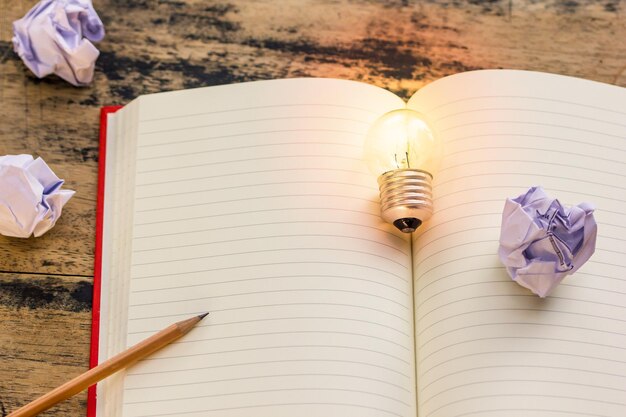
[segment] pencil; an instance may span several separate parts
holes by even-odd
[[[21,408],[11,413],[6,417],[28,417],[35,416],[62,401],[86,389],[90,386],[111,375],[130,366],[140,360],[146,357],[186,334],[200,321],[210,313],[205,313],[195,317],[175,323],[93,368],[69,381]]]

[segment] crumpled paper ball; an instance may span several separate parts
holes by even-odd
[[[95,62],[100,53],[90,41],[96,42],[102,40],[105,34],[103,25],[92,5],[91,0],[43,0],[38,3],[22,18],[13,22],[14,37],[12,39],[15,51],[20,57],[28,68],[39,78],[54,73],[63,79],[76,86],[88,85],[93,79]]]
[[[512,279],[541,297],[546,297],[566,276],[575,272],[590,258],[596,247],[597,225],[593,215],[594,208],[588,203],[583,203],[570,207],[564,207],[558,200],[550,198],[541,187],[532,187],[525,194],[513,199],[507,199],[502,216],[499,256],[507,271]]]
[[[9,155],[0,157],[0,234],[13,237],[29,238],[33,233],[35,237],[39,237],[52,228],[61,215],[63,207],[74,194],[73,190],[61,189],[64,181],[58,178],[41,158],[33,159],[32,155]]]

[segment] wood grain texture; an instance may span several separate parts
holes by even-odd
[[[0,416],[5,415],[66,381],[68,377],[78,375],[86,370],[89,352],[89,337],[91,326],[91,281],[81,277],[59,277],[55,276],[0,273]],[[81,395],[50,410],[49,415],[70,416],[83,415],[87,397]]]
[[[25,240],[0,237],[0,416],[87,367],[90,323],[89,315],[94,238],[99,106],[127,103],[138,95],[168,90],[272,78],[310,76],[344,78],[368,82],[391,90],[406,98],[424,85],[446,75],[479,68],[513,68],[553,72],[626,86],[626,0],[537,0],[347,1],[324,0],[312,1],[95,0],[95,6],[105,24],[108,36],[99,45],[101,53],[92,87],[76,88],[55,77],[36,80],[11,49],[11,22],[25,14],[35,0],[0,0],[0,104],[4,115],[0,121],[0,154],[28,153],[42,156],[59,176],[67,180],[67,187],[77,191],[56,227],[42,238]],[[46,415],[84,415],[83,397],[59,406]]]

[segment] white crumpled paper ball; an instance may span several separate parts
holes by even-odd
[[[550,198],[541,187],[532,187],[524,194],[506,201],[502,217],[499,254],[500,259],[512,279],[541,297],[547,297],[566,276],[575,272],[589,259],[595,250],[597,227],[593,214],[594,208],[588,203],[583,203],[570,207],[563,206],[558,200]]]
[[[13,22],[13,29],[14,35],[12,39],[15,51],[27,66],[37,77],[41,78],[53,73],[72,84],[76,86],[84,86],[90,84],[93,78],[95,63],[100,51],[89,41],[96,42],[102,40],[105,34],[103,25],[90,0],[43,0],[38,3],[22,18]]]
[[[39,237],[52,228],[61,215],[63,207],[74,194],[72,190],[61,189],[64,181],[58,178],[41,158],[33,159],[32,155],[9,155],[0,157],[0,234],[13,237],[27,238],[34,234],[35,237]]]

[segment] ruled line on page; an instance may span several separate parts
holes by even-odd
[[[233,321],[227,322],[215,322],[211,323],[210,327],[223,326],[229,326],[235,324],[242,324],[273,321],[289,321],[293,320],[302,321],[310,320],[331,321],[337,320],[338,321],[345,321],[368,324],[385,328],[406,337],[411,337],[412,335],[407,332],[388,325],[372,321],[339,316],[292,316],[288,317],[282,317],[261,319]],[[159,330],[150,331],[151,334]],[[136,333],[146,333],[144,332],[133,332]],[[202,328],[206,326],[198,326]]]
[[[348,307],[372,311],[389,316],[393,317],[402,321],[408,324],[410,321],[396,314],[384,310],[366,306],[342,303],[303,302],[299,302],[295,303],[278,303],[272,304],[250,305],[238,307],[215,309],[210,310],[215,313],[219,312],[243,310],[250,309],[271,307],[294,306],[333,306]],[[131,321],[161,318],[167,318],[186,315],[191,316],[196,312],[190,312],[192,313],[175,314],[141,317],[131,317],[127,320]]]
[[[211,154],[217,152],[229,151],[245,149],[247,150],[257,148],[275,147],[285,145],[293,146],[308,145],[342,146],[350,147],[359,149],[363,148],[361,146],[354,144],[334,142],[297,142],[293,141],[291,142],[280,142],[264,144],[257,144],[253,145],[251,144],[234,147],[222,148],[216,148],[211,150],[182,153],[169,153],[165,155],[139,158],[137,158],[137,161],[141,161],[161,159],[167,159],[175,157],[207,154]]]
[[[233,336],[185,340],[173,342],[173,344],[191,344],[208,341],[227,340],[259,336],[276,335],[286,335],[309,334],[323,334],[346,335],[375,339],[381,341],[394,345],[408,352],[411,350],[406,346],[385,338],[361,333],[337,331],[314,331],[310,330],[304,331],[300,330],[298,331],[268,332],[245,334],[240,334]]]
[[[447,406],[465,401],[476,399],[481,399],[495,397],[533,397],[548,398],[565,399],[591,402],[595,403],[619,405],[626,405],[626,403],[619,403],[606,400],[600,400],[588,398],[549,394],[539,394],[535,393],[525,394],[516,394],[509,393],[505,394],[483,395],[475,396],[449,402],[444,405],[437,408],[426,414],[427,417]],[[535,380],[510,380],[506,381],[493,381],[496,382],[545,382],[547,381]],[[562,384],[569,385],[574,385],[573,383],[561,382]]]
[[[491,120],[487,121],[467,122],[445,128],[440,130],[442,133],[447,131],[470,126],[483,125],[487,124],[492,125],[500,123],[505,124],[521,124],[525,126],[531,125],[538,126],[559,128],[588,133],[621,139],[624,139],[624,136],[607,133],[589,129],[582,129],[574,126],[560,125],[548,123],[543,123],[532,121],[499,120]]]
[[[289,317],[269,318],[263,319],[245,320],[225,322],[213,322],[209,325],[205,326],[199,325],[195,327],[205,327],[228,326],[235,324],[243,324],[274,321],[306,320],[335,321],[346,321],[367,324],[385,328],[406,337],[410,337],[411,335],[404,331],[385,324],[380,323],[369,320],[358,319],[336,316],[298,316],[294,317]],[[151,334],[163,329],[159,328],[160,329],[153,329],[138,331],[129,331],[127,335]]]
[[[370,190],[375,190],[374,187],[367,185],[336,181],[276,181],[278,182],[257,183],[253,185],[244,185],[214,188],[194,190],[164,194],[157,194],[140,197],[136,197],[135,200],[142,200],[165,197],[213,192],[245,188],[255,188],[264,186],[283,185],[303,185],[316,184],[325,185],[323,184],[342,185],[353,187],[362,188]]]
[[[433,202],[449,196],[469,191],[474,191],[490,189],[507,189],[518,188],[515,186],[509,186],[491,185],[493,186],[481,187],[471,187],[465,188],[461,190],[451,192],[444,195],[440,195],[436,198],[433,199]],[[619,199],[601,195],[588,193],[589,192],[577,192],[583,195],[613,201],[621,203],[626,203],[626,200]],[[557,189],[551,188],[552,191],[558,192],[569,193],[573,191],[567,190]],[[500,161],[503,162],[517,162],[515,161]],[[625,178],[626,178],[626,175],[618,175]],[[461,164],[464,165],[470,165],[469,164]],[[569,178],[563,178],[564,180]]]
[[[291,234],[289,235],[271,235],[249,238],[251,237],[245,238],[214,241],[207,241],[190,244],[170,246],[158,247],[143,249],[133,249],[132,253],[150,252],[160,250],[165,250],[200,246],[235,242],[261,240],[266,239],[300,237],[298,238],[313,237],[337,238],[359,240],[364,242],[368,242],[387,247],[394,251],[407,256],[410,254],[396,247],[377,240],[344,235],[328,234]],[[246,226],[249,227],[259,225],[257,224],[253,224]]]
[[[435,269],[448,264],[463,260],[472,259],[479,257],[489,256],[492,257],[496,256],[496,253],[477,254],[470,256],[460,257],[444,262],[440,263],[437,265],[432,267],[420,275],[424,276]],[[622,268],[626,268],[626,265],[616,264],[597,261],[593,260],[590,260],[586,263],[590,265],[597,264],[611,266]],[[615,277],[616,280],[620,278]]]
[[[624,378],[624,375],[579,368],[562,367],[539,365],[529,365],[521,363],[519,364],[495,365],[468,368],[446,374],[432,381],[423,387],[424,391],[433,384],[446,378],[468,372],[477,371],[484,369],[523,368],[542,370],[545,369],[558,370],[573,371],[599,375],[611,376],[620,378]],[[544,382],[550,382],[549,380]]]
[[[592,265],[603,265],[621,268],[626,268],[626,265],[622,264],[611,263],[609,262],[604,262],[591,259],[592,260],[587,261],[587,263],[585,264]]]
[[[215,351],[193,354],[171,356],[149,357],[143,360],[143,362],[156,361],[161,361],[170,359],[187,358],[202,356],[207,356],[227,353],[256,351],[265,350],[303,348],[316,348],[341,349],[367,352],[377,354],[394,359],[407,365],[410,365],[410,362],[395,355],[389,353],[361,347],[359,346],[337,345],[309,344],[305,345],[289,345],[267,346],[258,346],[253,348],[233,349],[229,350]]]
[[[533,173],[511,172],[490,172],[488,173],[474,174],[468,175],[464,178],[487,177],[497,175],[495,176],[500,176],[513,175],[522,177],[527,176],[535,178],[537,174]],[[585,184],[597,185],[602,186],[606,186],[606,183],[592,181],[575,178],[566,178],[558,176],[548,175],[542,175],[542,178],[547,178],[561,180],[565,179]],[[442,182],[438,182],[437,185],[440,186],[462,180],[463,179],[450,179]],[[614,188],[626,190],[626,187],[610,185]]]
[[[604,158],[587,154],[567,151],[560,149],[552,149],[517,146],[492,146],[490,147],[483,147],[469,148],[446,154],[446,158],[451,156],[460,155],[471,152],[489,150],[504,150],[519,151],[521,150],[538,151],[544,154],[551,153],[555,153],[559,155],[567,155],[578,156],[587,158],[591,158],[595,161],[603,161],[626,165],[626,164],[623,160],[617,159]],[[515,172],[508,172],[509,175],[515,175]],[[567,165],[563,164],[563,166],[573,167],[577,166]],[[525,161],[530,163],[534,163],[537,161]],[[622,151],[626,152],[626,148]],[[542,163],[541,161],[536,163]]]
[[[376,218],[380,218],[380,214],[378,214],[360,210],[343,209],[334,207],[318,207],[314,208],[308,207],[282,207],[280,208],[266,209],[228,212],[232,215],[238,215],[256,213],[260,213],[301,210],[324,210],[346,212],[359,214],[363,214],[368,216],[372,216]],[[224,213],[219,213],[219,214],[190,217],[184,217],[173,219],[140,223],[135,223],[135,226],[141,226],[182,221],[205,219],[219,217],[223,217]],[[239,201],[246,201],[251,200],[247,198]]]
[[[442,222],[436,222],[436,224],[430,225],[430,223],[420,236],[422,236],[432,230],[445,225],[454,221],[490,216],[501,216],[503,212],[499,211],[500,212],[483,212],[462,216],[454,217]],[[503,199],[489,200],[472,201],[448,207],[448,209],[464,206],[478,202],[483,203],[488,202],[497,203],[501,203],[503,208],[507,198],[501,198]],[[626,214],[614,212],[600,208],[594,208],[594,212],[623,215],[626,216]],[[625,225],[609,223],[603,220],[602,225],[605,226],[609,226],[619,228],[624,228]],[[479,230],[493,228],[497,226],[483,226],[485,227],[480,227],[464,229],[462,230]],[[435,214],[440,215],[447,209],[437,209]],[[440,238],[436,238],[427,241],[427,242],[423,247],[428,246],[431,241],[441,240]],[[621,240],[620,238],[604,235],[602,236],[617,240]],[[495,186],[492,188],[500,188],[500,186]],[[417,249],[421,251],[421,247]]]
[[[135,376],[156,374],[186,372],[193,372],[198,370],[202,370],[222,368],[247,367],[252,365],[269,364],[296,363],[305,363],[309,362],[318,363],[322,362],[327,363],[343,363],[363,365],[385,370],[404,377],[408,379],[410,375],[399,371],[392,368],[367,362],[336,359],[318,359],[307,358],[303,359],[286,359],[266,361],[243,362],[223,365],[217,365],[202,367],[196,367],[184,369],[163,370],[147,372],[135,371],[127,377],[131,379]]]
[[[613,240],[615,240],[621,242],[626,242],[626,239],[600,234],[596,235],[602,238],[602,240],[608,239]],[[623,254],[624,252],[622,251],[618,251],[612,250],[605,248],[599,248],[603,251]],[[602,223],[602,225],[608,225],[610,224]]]
[[[225,393],[211,395],[207,395],[187,397],[180,397],[173,399],[161,399],[142,401],[125,401],[124,404],[141,404],[161,402],[184,401],[184,400],[199,399],[223,396],[228,396],[252,394],[256,394],[260,393],[265,394],[275,392],[315,391],[329,391],[348,392],[372,395],[390,400],[408,406],[410,404],[400,399],[374,392],[350,389],[336,388],[303,387],[301,388],[286,388],[266,390],[242,391],[241,392]]]
[[[491,253],[484,253],[476,254],[469,256],[458,257],[445,262],[440,263],[423,272],[421,275],[423,276],[437,268],[454,262],[481,256],[495,256],[498,254],[495,252]],[[608,262],[603,262],[594,260],[590,260],[586,263],[590,265],[597,264],[611,266],[615,266],[619,268],[626,268],[626,264],[616,264]],[[620,251],[610,251],[619,254],[624,254],[624,252]],[[460,231],[451,233],[452,235],[464,232],[462,230]],[[471,244],[473,242],[468,242],[467,244],[457,245],[459,246],[463,246]],[[493,239],[494,245],[498,243],[498,240]],[[429,259],[426,256],[425,260]],[[603,252],[609,252],[604,250]],[[601,237],[603,235],[598,235]]]
[[[260,404],[256,404],[248,406],[230,407],[211,409],[206,409],[191,411],[169,413],[151,414],[145,414],[134,416],[135,417],[158,417],[173,416],[202,413],[211,412],[236,410],[255,409],[267,407],[299,406],[301,407],[321,405],[328,406],[344,406],[372,410],[400,417],[404,417],[404,415],[388,410],[361,404],[330,402],[292,402],[290,403],[280,403]]]
[[[518,289],[516,282],[509,278],[510,279],[488,280],[490,281],[471,282],[471,283],[454,286],[446,286],[446,289],[435,293],[431,295],[421,302],[424,304],[428,301],[439,295],[444,294],[449,291],[452,291],[461,288],[465,288],[470,286],[481,285],[505,284],[510,285],[514,289]],[[432,326],[432,324],[427,327],[428,328]],[[461,275],[459,274],[452,274],[455,275]],[[533,310],[531,309],[524,309],[527,310]],[[435,281],[431,281],[434,283]]]
[[[323,210],[360,214],[374,217],[379,220],[380,214],[373,213],[368,211],[343,209],[336,207],[318,207],[314,208],[308,207],[282,207],[278,208],[257,210],[235,211],[229,212],[229,214],[234,215],[257,213],[263,213],[276,212],[280,211],[285,212],[299,210],[308,210],[306,211],[316,210],[325,211]],[[219,214],[207,214],[206,216],[184,217],[179,218],[140,223],[139,222],[135,223],[135,226],[145,226],[164,223],[169,223],[186,221],[190,220],[207,219],[225,216],[221,213]],[[250,200],[246,198],[242,201]]]
[[[490,257],[492,258],[496,256],[495,252],[491,253],[483,254],[476,254],[469,256],[459,257],[445,262],[437,265],[430,268],[426,271],[420,274],[420,276],[424,277],[428,273],[442,266],[459,261],[478,258],[479,257]],[[462,273],[458,272],[453,274],[451,275],[457,275]]]
[[[609,124],[621,127],[626,127],[626,125],[618,122],[613,122],[606,120],[588,117],[589,116],[574,115],[570,113],[555,112],[541,109],[542,110],[526,107],[527,108],[520,107],[516,108],[496,107],[490,107],[486,108],[473,108],[469,110],[459,111],[435,118],[434,122],[437,123],[444,119],[470,113],[488,112],[499,111],[525,112],[555,115],[560,116],[572,117],[573,118]]]
[[[587,276],[596,278],[611,279],[609,280],[625,281],[625,279],[618,277],[611,276],[585,272],[579,271],[575,273],[580,276]],[[572,287],[576,287],[578,286],[573,284],[569,283],[568,284],[564,284],[562,285],[567,285]],[[590,287],[590,288],[604,291],[608,291],[608,290],[594,288]],[[620,294],[622,293],[618,291],[619,295]],[[582,287],[585,288],[587,287]]]
[[[431,281],[427,284],[417,289],[415,295],[416,297],[429,286],[446,279],[458,276],[460,274],[458,273],[453,273],[440,277],[436,280]],[[468,273],[482,271],[491,271],[495,270],[500,271],[505,271],[506,268],[503,266],[498,266],[496,267],[485,267],[469,269],[464,270],[463,273]]]
[[[530,350],[496,350],[492,351],[485,351],[455,356],[433,365],[422,373],[419,377],[424,377],[431,371],[441,366],[457,360],[464,359],[471,357],[484,356],[496,354],[510,354],[519,355],[523,354],[538,355],[544,355],[562,357],[570,357],[576,360],[596,360],[613,364],[626,364],[626,361],[621,361],[617,359],[607,359],[606,357],[583,355],[574,354],[558,351]]]
[[[243,228],[254,226],[261,226],[292,225],[327,224],[334,224],[348,226],[355,226],[370,229],[387,235],[396,239],[402,240],[402,238],[396,234],[385,229],[378,227],[360,223],[354,223],[342,221],[326,221],[307,220],[303,221],[280,221],[272,222],[254,223],[242,225],[225,226],[209,228],[201,228],[188,231],[183,231],[167,233],[162,233],[151,235],[133,235],[133,240],[169,236],[181,235],[205,232],[211,231],[224,230]]]
[[[587,388],[595,388],[621,392],[626,392],[626,390],[598,385],[577,383],[567,381],[557,380],[529,379],[498,379],[500,380],[488,381],[478,381],[454,386],[449,389],[463,388],[462,387],[493,383],[522,382],[528,382],[546,384],[562,384],[571,386],[575,386]],[[597,402],[618,405],[626,405],[626,403],[622,403],[609,401],[578,397],[571,397],[546,394],[509,394],[483,395],[466,398],[461,400],[450,402],[432,411],[430,414],[440,409],[452,404],[470,399],[475,399],[499,396],[544,396],[554,398],[579,399],[585,401]],[[445,392],[445,390],[427,397],[422,403],[424,405],[437,396]]]
[[[368,320],[357,319],[337,316],[295,316],[290,317],[285,317],[236,321],[211,323],[210,327],[227,326],[241,324],[245,324],[263,322],[289,321],[293,320],[300,321],[312,320],[329,321],[346,321],[371,325],[384,328],[397,333],[405,337],[411,337],[412,335],[400,329],[384,324]],[[128,335],[150,334],[155,333],[162,328],[154,329],[128,332]],[[198,325],[199,328],[208,326]],[[153,317],[147,318],[152,319]]]
[[[306,107],[317,107],[338,108],[344,108],[361,111],[370,114],[378,114],[370,109],[361,108],[361,107],[345,105],[322,103],[291,103],[284,105],[269,105],[246,107],[240,107],[228,109],[188,114],[173,116],[166,116],[150,119],[142,119],[138,122],[142,123],[165,120],[200,116],[212,114],[220,114],[234,112],[238,112],[250,110],[256,110],[270,108],[284,108],[282,107],[290,108],[303,106]]]
[[[575,415],[579,416],[590,417],[612,417],[605,414],[594,414],[582,412],[565,411],[561,410],[542,408],[514,408],[496,408],[498,409],[478,410],[479,411],[466,412],[450,417],[464,417],[472,415],[483,415],[483,413],[487,413],[516,412],[549,412],[563,414],[567,416]]]
[[[440,250],[429,254],[428,256],[421,258],[421,261],[416,264],[416,268],[420,266],[425,262],[438,255],[449,250],[468,245],[486,243],[493,243],[494,247],[499,245],[499,239],[486,239],[479,241],[473,241],[465,242],[460,244],[447,246],[446,248]],[[596,245],[596,250],[605,253],[613,253],[621,255],[625,255],[626,253],[623,251],[604,248],[602,246]],[[441,238],[440,239],[446,238],[455,235],[462,234],[466,232],[475,230],[478,228],[472,228],[468,229],[461,229],[457,231],[449,233]],[[601,240],[608,239],[622,241],[626,241],[626,239],[622,239],[601,234],[597,234],[597,237],[601,238]],[[491,229],[500,229],[496,226],[488,227],[479,228],[480,230]],[[439,239],[431,241],[419,249],[420,252],[431,243],[432,243]],[[457,219],[452,219],[447,222],[452,222]],[[613,264],[617,267],[622,265]]]
[[[500,226],[485,226],[481,227],[462,229],[443,235],[437,238],[428,240],[422,247],[414,247],[413,252],[415,254],[419,253],[431,244],[448,237],[465,232],[494,229],[500,229]],[[490,216],[501,216],[502,212],[489,212],[487,213],[482,213],[451,218],[445,221],[439,222],[425,230],[422,235],[426,234],[429,231],[438,227],[444,226],[450,223],[462,220],[479,217]],[[596,235],[604,239],[609,239],[621,241],[626,241],[626,239],[622,239],[617,237],[601,234]],[[620,228],[625,228],[626,225],[620,225],[603,222],[602,221],[601,226],[608,226]],[[415,265],[417,266],[422,265],[424,259]],[[595,211],[601,211],[600,209]],[[493,241],[497,242],[499,241],[495,240]]]
[[[583,165],[575,165],[563,164],[550,161],[551,162],[516,160],[498,159],[496,160],[488,160],[470,161],[459,164],[446,166],[446,167],[440,170],[440,172],[468,165],[472,165],[486,163],[510,162],[542,165],[557,166],[565,168],[571,168],[623,177],[624,175],[609,171],[591,168],[589,168]],[[587,181],[574,178],[564,177],[553,175],[544,177],[549,178],[554,178],[558,179],[579,181],[594,184],[607,185],[600,183]],[[626,165],[626,163],[618,161],[593,157],[594,156],[570,153],[572,155],[585,157],[591,159],[598,159],[607,162],[614,162],[619,164]],[[505,174],[508,175],[520,175],[527,176],[535,174],[532,171],[519,174],[520,173],[510,171]],[[547,150],[543,149],[542,151],[546,153],[551,152],[559,155],[568,153],[555,150]],[[458,154],[472,152],[474,149],[469,149],[458,152]],[[476,174],[477,175],[498,175],[497,171],[492,173]],[[527,150],[530,148],[518,148],[521,150]],[[451,183],[452,180],[446,181]],[[462,178],[454,180],[462,180]]]
[[[281,129],[260,131],[256,130],[252,132],[238,134],[211,136],[207,137],[195,138],[173,142],[154,142],[147,144],[137,144],[137,150],[145,148],[167,145],[178,145],[184,143],[188,143],[208,141],[216,139],[228,138],[244,136],[256,136],[260,134],[292,133],[303,132],[315,132],[338,133],[349,134],[361,137],[363,132],[358,132],[335,129],[321,129],[317,128],[313,129],[297,128],[299,129]]]
[[[575,168],[591,172],[597,172],[597,173],[613,175],[621,177],[626,177],[626,175],[608,171],[583,166],[564,164],[553,162],[529,161],[521,159],[516,160],[514,159],[493,159],[489,160],[471,161],[445,167],[439,170],[440,172],[461,167],[465,167],[469,165],[484,164],[493,162],[498,163],[526,163],[531,165],[535,164],[549,166],[555,166],[565,168]],[[565,177],[560,178],[564,180],[571,180],[571,178]],[[552,176],[555,178],[559,178],[559,176]]]
[[[383,269],[370,266],[364,266],[360,264],[343,262],[317,261],[289,261],[285,262],[257,263],[256,264],[232,266],[219,268],[213,268],[182,272],[162,274],[144,275],[143,276],[139,275],[134,276],[134,279],[146,279],[180,275],[184,275],[227,270],[232,270],[240,268],[256,268],[262,266],[287,265],[302,265],[306,264],[310,265],[314,264],[329,265],[341,265],[355,267],[359,267],[376,271],[395,277],[404,282],[409,282],[401,276],[387,271]]]
[[[194,298],[174,299],[174,300],[147,302],[129,304],[129,307],[135,307],[153,305],[161,305],[184,302],[210,300],[212,299],[227,298],[260,294],[273,294],[286,293],[309,292],[320,292],[341,293],[345,293],[369,296],[384,300],[397,305],[406,310],[410,309],[407,306],[393,299],[375,294],[360,291],[324,288],[299,288],[295,289],[285,289],[273,290],[253,291],[241,293],[234,293],[221,295],[207,296]]]
[[[427,288],[432,285],[439,283],[446,279],[459,276],[460,273],[456,272],[451,274],[445,275],[434,280],[423,286],[416,292],[416,296],[423,292]],[[614,277],[607,275],[592,274],[587,272],[576,272],[576,275],[581,276],[585,276],[608,279],[619,281],[626,281],[626,278]],[[476,268],[463,270],[464,274],[472,272],[483,271],[499,271],[504,272],[506,268],[503,266],[493,266],[495,267]],[[561,283],[560,286],[577,287],[591,290],[622,294],[626,294],[619,291],[609,290],[601,288],[590,287],[586,287],[579,285]],[[480,281],[483,282],[505,282],[499,279],[498,280],[488,281]]]
[[[478,254],[471,256],[466,256],[458,258],[453,259],[436,265],[427,270],[424,274],[432,271],[440,267],[454,262],[459,261],[470,259],[481,256],[495,256],[496,254],[495,252],[493,253]],[[596,264],[612,266],[625,269],[626,265],[615,264],[597,261],[590,260],[586,263],[591,265]],[[449,278],[456,275],[462,274],[464,272],[458,272],[453,274],[448,275],[444,278]],[[613,279],[621,281],[625,281],[626,280],[618,277],[610,277]],[[417,292],[418,295],[422,292],[423,288],[420,288]],[[493,268],[483,268],[486,270],[489,270]]]
[[[382,255],[380,255],[365,251],[360,251],[348,249],[315,247],[308,247],[290,248],[279,248],[247,251],[232,253],[226,253],[218,255],[197,256],[185,258],[176,258],[167,260],[144,262],[132,262],[130,266],[140,266],[187,261],[192,260],[205,259],[241,255],[248,255],[256,253],[284,252],[299,251],[320,251],[341,252],[359,254],[363,254],[379,258],[393,263],[406,270],[408,266],[402,264],[402,263]]]
[[[418,319],[418,322],[426,316],[434,311],[447,306],[472,299],[485,298],[510,297],[524,297],[535,298],[535,296],[530,294],[493,294],[491,295],[479,296],[475,296],[463,299],[461,299],[449,302],[447,304],[441,305],[429,311]],[[584,302],[594,304],[604,305],[612,307],[622,308],[626,308],[626,306],[605,303],[580,299],[561,297],[553,296],[550,298],[572,301]]]
[[[512,298],[517,297],[535,299],[537,295],[529,294],[512,294],[494,294],[479,296],[474,296],[456,300],[438,306],[428,311],[424,314],[420,313],[420,316],[417,320],[418,323],[432,313],[443,308],[451,305],[460,303],[464,301],[480,299],[491,299],[495,298],[508,297]],[[587,303],[595,305],[600,305],[619,308],[626,309],[626,305],[613,304],[595,301],[550,295],[551,299],[556,299],[568,301],[573,301],[583,303]]]
[[[285,155],[266,157],[259,157],[242,159],[232,160],[221,160],[218,162],[207,162],[200,164],[188,165],[166,168],[161,167],[148,170],[137,170],[137,174],[144,174],[154,172],[161,172],[185,169],[202,167],[205,168],[213,166],[244,162],[250,163],[254,161],[267,160],[301,159],[312,158],[324,158],[324,160],[337,159],[362,162],[362,158],[339,155],[312,155],[308,154],[304,155],[295,155],[291,154],[289,155]]]
[[[420,259],[422,260],[415,265],[416,268],[420,266],[425,262],[429,260],[433,257],[446,251],[449,250],[473,244],[490,243],[499,244],[499,240],[495,239],[484,239],[486,240],[466,242],[460,244],[448,246],[443,249],[430,254],[427,256]],[[478,228],[474,228],[467,230],[460,230],[451,233],[441,238],[442,239],[450,236],[459,234],[477,229],[483,230],[486,229],[499,229],[499,227],[492,227]],[[429,244],[436,241],[431,241],[421,248],[420,247],[420,251]],[[430,270],[426,271],[429,272]]]
[[[477,96],[467,97],[456,100],[449,101],[445,103],[432,107],[425,112],[428,114],[443,107],[462,102],[472,101],[486,99],[526,99],[534,101],[543,101],[555,103],[567,104],[599,110],[626,116],[626,112],[621,112],[613,109],[590,105],[589,103],[575,102],[545,97],[528,96],[520,95],[479,95]]]
[[[314,376],[333,376],[350,378],[371,381],[389,385],[407,392],[410,392],[406,387],[376,378],[347,374],[317,373],[295,373],[291,374],[274,374],[233,378],[228,378],[216,380],[211,380],[173,384],[156,385],[137,387],[138,388],[128,387],[125,389],[129,391],[140,390],[144,390],[154,388],[162,388],[178,386],[184,386],[205,384],[214,383],[221,383],[230,381],[245,380],[286,377],[299,376],[313,377]]]
[[[550,323],[524,322],[491,322],[487,323],[484,323],[468,325],[462,327],[444,331],[428,338],[428,340],[420,344],[419,350],[423,349],[430,343],[441,337],[457,332],[472,328],[491,326],[536,326],[543,327],[571,329],[599,333],[621,336],[626,336],[626,333],[592,328],[588,327],[566,325],[562,324]]]
[[[618,346],[572,339],[567,339],[550,337],[526,336],[497,336],[495,337],[488,337],[464,340],[456,343],[449,343],[444,347],[436,350],[423,357],[420,357],[420,362],[423,363],[429,359],[432,356],[444,350],[464,344],[480,341],[493,340],[528,340],[551,341],[564,342],[575,344],[573,345],[579,344],[602,347],[621,350],[626,350],[626,348]],[[424,375],[420,373],[420,378]],[[556,355],[560,355],[560,353],[555,353]]]
[[[242,198],[240,199],[223,200],[192,204],[173,206],[168,206],[150,209],[135,210],[136,213],[140,213],[165,210],[168,209],[173,209],[194,207],[211,205],[215,204],[247,201],[263,199],[288,198],[303,197],[337,197],[346,199],[350,199],[367,202],[373,204],[377,202],[371,199],[359,197],[355,197],[337,194],[336,195],[330,194],[284,194],[282,195],[272,195]]]
[[[229,340],[240,338],[243,338],[259,336],[290,335],[307,334],[312,335],[316,334],[323,335],[329,334],[355,336],[373,339],[394,345],[408,352],[410,350],[401,344],[385,338],[360,333],[335,331],[286,331],[284,332],[268,332],[249,334],[242,334],[231,336],[212,338],[207,338],[173,342],[173,344],[196,344],[202,342],[212,341]]]
[[[478,138],[502,137],[507,139],[514,138],[533,138],[545,140],[549,140],[562,142],[567,145],[571,146],[572,143],[579,145],[590,146],[592,147],[622,152],[626,152],[626,147],[622,148],[616,147],[580,140],[570,138],[540,135],[516,132],[506,133],[493,133],[469,135],[465,135],[455,138],[446,138],[446,144],[449,145],[459,141],[472,140]]]
[[[502,208],[504,205],[505,199],[489,199],[487,200],[477,200],[459,204],[448,206],[444,208],[437,208],[435,213],[439,216],[443,212],[454,208],[467,206],[468,204],[479,203],[493,203],[497,202],[502,204]],[[420,235],[420,241],[426,241],[426,243],[423,247],[427,246],[430,240],[426,240],[423,236],[435,229],[445,224],[437,222],[435,224],[429,223],[425,228]],[[491,215],[501,215],[501,212],[490,212],[486,213],[471,214],[464,216],[456,217],[455,220],[459,220],[484,216]],[[419,252],[421,249],[421,247],[417,247],[414,243],[414,254]],[[474,230],[480,230],[483,228],[481,227],[471,229]],[[438,240],[439,238],[434,239]]]
[[[309,120],[325,120],[346,121],[368,125],[367,121],[355,119],[329,116],[308,116],[300,115],[296,116],[278,117],[273,117],[253,119],[235,120],[235,121],[215,123],[202,125],[188,126],[169,129],[163,129],[148,131],[143,131],[139,130],[138,135],[148,135],[156,133],[161,133],[178,132],[203,128],[236,125],[240,125],[248,123],[264,122],[269,121],[296,120],[302,119]]]
[[[404,323],[408,325],[409,321],[397,315],[384,310],[375,309],[367,306],[341,303],[315,302],[299,302],[297,303],[278,303],[268,304],[250,305],[227,308],[211,309],[212,312],[222,312],[263,308],[303,306],[328,306],[345,307],[357,309],[363,309],[375,311],[381,313],[394,319],[400,319]],[[181,313],[173,313],[167,314],[134,316],[128,319],[130,321],[134,321],[160,319],[164,318],[171,319],[178,317],[189,316],[197,313],[198,309]],[[292,317],[285,317],[285,321],[291,319]],[[358,321],[355,318],[350,320]],[[266,320],[258,320],[262,322]],[[347,321],[349,319],[344,317]],[[205,327],[201,325],[200,327]]]
[[[438,215],[448,210],[455,208],[468,206],[469,204],[486,203],[499,203],[504,204],[507,198],[499,198],[497,199],[486,199],[474,200],[467,202],[460,203],[456,204],[446,205],[446,207],[440,207],[442,208],[437,207],[436,212]],[[470,217],[486,214],[501,214],[501,212],[490,212],[488,213],[479,213],[467,216]],[[438,224],[429,225],[428,231],[438,226]]]
[[[309,275],[295,275],[277,275],[231,280],[233,279],[226,280],[206,282],[199,284],[193,284],[144,289],[132,289],[131,292],[142,293],[152,292],[167,291],[183,288],[187,288],[202,287],[216,285],[238,283],[245,282],[289,278],[287,279],[308,278],[312,278],[316,279],[321,278],[331,278],[334,280],[347,280],[371,283],[372,284],[390,289],[397,292],[401,295],[408,295],[407,293],[400,289],[391,285],[370,279],[349,276],[321,274]]]
[[[271,173],[301,171],[311,171],[315,173],[320,172],[335,172],[362,175],[370,178],[371,174],[363,171],[335,168],[313,168],[299,167],[297,168],[291,168],[269,169],[262,170],[242,171],[233,173],[213,175],[172,180],[161,180],[149,183],[145,182],[137,183],[136,187],[143,187],[181,182],[186,183],[197,180],[222,178],[246,175]]]
[[[490,308],[488,309],[472,310],[459,314],[454,314],[432,322],[427,326],[420,330],[417,336],[434,327],[448,320],[462,317],[469,316],[475,313],[493,312],[500,311],[498,312],[516,311],[518,312],[523,311],[544,312],[570,315],[586,317],[626,323],[626,320],[611,317],[571,311],[550,309],[548,308]],[[585,287],[588,289],[596,289],[591,287]],[[567,286],[567,284],[559,284],[562,286]],[[491,324],[499,324],[498,322],[494,322]],[[470,285],[480,285],[478,284],[467,284]],[[499,281],[503,283],[507,281]],[[511,281],[511,283],[515,283]]]

